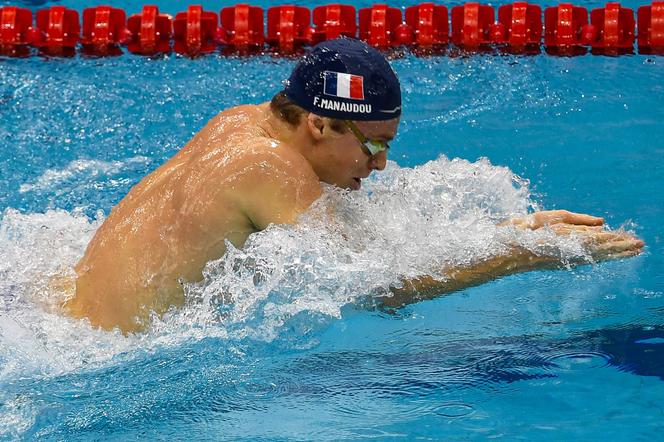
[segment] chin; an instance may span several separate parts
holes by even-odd
[[[345,182],[333,181],[323,181],[335,186],[336,187],[347,190],[359,190],[361,187],[361,180],[359,179],[352,178]]]

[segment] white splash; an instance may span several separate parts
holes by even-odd
[[[100,175],[114,175],[124,170],[129,166],[147,164],[149,159],[143,156],[137,156],[123,161],[109,161],[78,159],[71,162],[62,169],[48,169],[32,183],[24,183],[19,188],[19,193],[24,193],[32,191],[47,190],[78,176],[85,175],[94,178]]]
[[[369,296],[383,296],[403,279],[424,275],[443,277],[445,269],[465,265],[502,252],[513,243],[541,252],[567,257],[583,256],[583,247],[573,238],[560,238],[549,232],[527,232],[495,225],[501,220],[526,213],[532,205],[527,184],[508,169],[491,165],[485,158],[473,163],[441,157],[418,168],[402,168],[391,162],[385,171],[366,181],[362,191],[350,192],[329,188],[295,226],[274,225],[250,237],[242,250],[229,246],[226,255],[207,264],[202,282],[186,286],[187,305],[155,320],[149,332],[128,337],[91,328],[87,323],[61,316],[56,308],[64,295],[48,287],[53,277],[69,275],[104,216],[100,214],[93,222],[80,214],[54,210],[43,214],[22,214],[12,209],[5,211],[0,224],[0,380],[32,374],[50,375],[102,363],[136,349],[175,345],[185,340],[214,336],[232,339],[248,338],[268,341],[281,337],[296,320],[300,329],[316,330],[323,318],[340,317],[342,307],[350,303],[362,304]]]
[[[535,232],[496,226],[500,221],[527,213],[529,208],[536,208],[529,198],[528,182],[515,176],[508,168],[492,166],[486,158],[473,163],[463,160],[442,158],[413,169],[400,167],[391,162],[387,170],[367,181],[364,191],[350,192],[330,188],[296,226],[271,226],[262,232],[252,235],[241,250],[228,245],[227,253],[218,260],[207,263],[203,282],[187,286],[189,308],[176,312],[170,319],[179,323],[224,324],[226,331],[238,337],[269,340],[277,338],[284,325],[299,314],[313,312],[338,318],[344,305],[373,296],[386,296],[391,286],[397,286],[405,279],[426,275],[445,278],[445,270],[467,265],[504,252],[515,243],[539,254],[550,254],[571,259],[587,257],[581,244],[574,238],[562,238],[546,230]]]

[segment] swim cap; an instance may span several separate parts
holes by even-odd
[[[382,54],[362,41],[348,38],[341,38],[322,42],[304,56],[294,69],[285,87],[285,94],[293,102],[308,111],[324,117],[351,120],[386,120],[401,116],[401,94],[398,78]]]

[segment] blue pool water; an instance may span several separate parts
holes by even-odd
[[[135,183],[170,157],[217,112],[232,105],[268,101],[295,61],[270,57],[185,59],[174,56],[157,58],[0,59],[0,440],[239,440],[431,439],[436,440],[657,440],[664,429],[664,231],[661,220],[664,216],[664,58],[655,56],[579,57],[481,55],[462,57],[401,57],[392,62],[403,84],[405,110],[388,169],[353,196],[329,191],[325,197],[339,207],[341,227],[330,229],[312,216],[293,228],[275,226],[252,239],[244,251],[233,250],[210,265],[204,282],[188,287],[189,305],[159,321],[145,334],[126,337],[94,329],[56,313],[57,296],[44,288],[50,276],[69,273],[102,219]],[[627,227],[647,242],[645,254],[632,259],[572,269],[521,274],[389,312],[368,306],[367,295],[407,274],[435,273],[435,265],[457,264],[493,251],[501,242],[493,221],[534,208],[562,208],[604,216],[611,228]],[[210,305],[219,291],[234,293],[237,303],[221,313]],[[544,238],[566,258],[581,254],[575,242]],[[187,4],[170,1],[158,4],[172,15]],[[79,10],[97,3],[70,0],[57,2]],[[116,2],[131,14],[140,8],[131,2]],[[543,238],[514,237],[523,244]],[[203,3],[216,11],[222,4]],[[12,3],[37,9],[35,3]]]

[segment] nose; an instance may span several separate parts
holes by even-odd
[[[385,169],[386,165],[387,155],[386,151],[383,151],[371,156],[369,166],[371,170],[376,170],[381,171]]]

